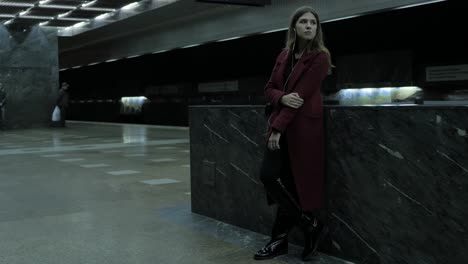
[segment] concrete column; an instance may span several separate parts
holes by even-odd
[[[24,31],[10,31],[2,25],[0,25],[0,81],[5,89],[7,94],[6,115],[6,124],[7,128],[26,128],[47,126],[50,121],[51,113],[58,90],[58,45],[56,31],[54,28],[44,28],[36,26]]]

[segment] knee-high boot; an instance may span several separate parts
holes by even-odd
[[[280,207],[278,207],[276,216],[272,230],[271,238],[269,242],[261,249],[254,254],[254,259],[258,260],[269,259],[288,253],[288,235],[289,231],[294,224],[289,217]]]
[[[287,214],[293,223],[298,224],[302,229],[304,236],[304,249],[302,253],[302,259],[307,260],[312,256],[316,254],[318,246],[324,235],[324,227],[311,212],[303,212],[299,205],[291,194],[283,184],[280,178],[273,181],[263,181],[268,194],[279,206],[283,212]]]

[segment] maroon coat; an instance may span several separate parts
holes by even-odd
[[[269,81],[265,88],[265,94],[267,101],[273,103],[274,109],[269,118],[267,139],[273,129],[286,134],[290,160],[300,204],[303,210],[309,211],[323,207],[324,184],[324,142],[323,119],[323,108],[321,92],[321,83],[328,73],[329,67],[328,56],[323,52],[317,52],[305,53],[297,63],[292,73],[285,92],[283,90],[286,66],[289,57],[287,50],[283,50],[278,56]],[[282,96],[296,91],[305,101],[300,108],[294,109],[283,105],[279,102]]]

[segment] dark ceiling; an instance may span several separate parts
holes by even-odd
[[[54,27],[69,27],[81,22],[86,22],[99,16],[108,13],[114,12],[127,5],[137,0],[41,0],[0,0],[0,23],[12,28],[27,28],[36,25],[40,25]]]

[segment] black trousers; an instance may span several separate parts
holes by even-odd
[[[298,197],[289,159],[288,148],[285,135],[283,134],[280,139],[280,149],[272,151],[266,148],[261,168],[260,178],[263,183],[269,199],[278,204],[277,212],[272,232],[272,239],[286,233],[298,222],[302,214],[298,201]]]
[[[60,114],[60,126],[65,127],[66,113],[67,107],[61,106],[59,106],[61,116]]]

